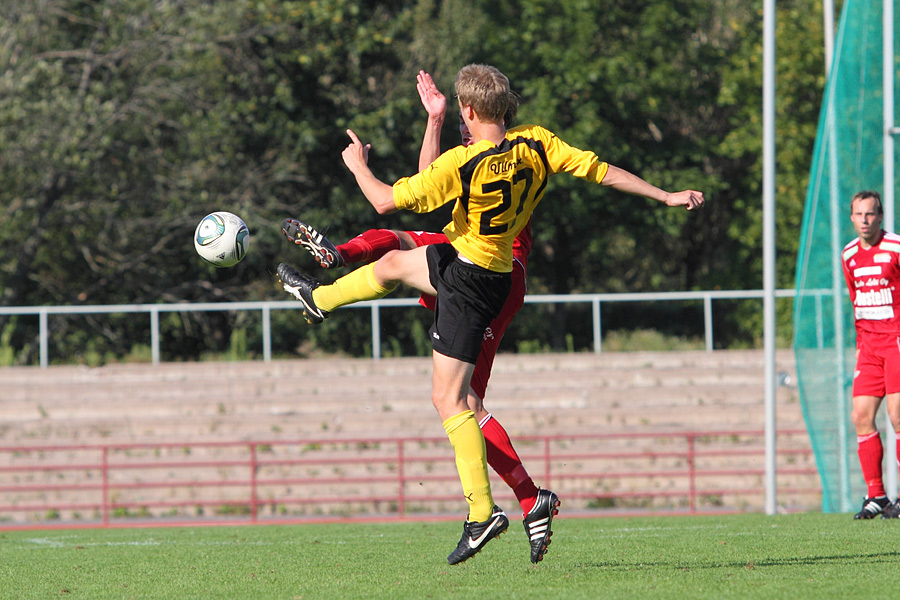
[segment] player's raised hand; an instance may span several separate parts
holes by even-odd
[[[348,129],[347,133],[351,140],[350,144],[343,150],[342,157],[345,164],[352,173],[357,174],[368,169],[367,163],[368,157],[368,153],[372,144],[367,144],[363,145],[362,143],[353,131]]]
[[[447,109],[447,102],[445,97],[438,89],[435,84],[431,75],[421,69],[417,76],[417,90],[423,105],[430,118],[443,120],[445,114]]]
[[[397,210],[393,200],[393,194],[392,187],[377,179],[367,165],[368,153],[372,145],[362,143],[353,131],[348,129],[347,133],[351,140],[350,144],[343,150],[342,155],[345,164],[355,177],[360,189],[379,214],[385,214]]]
[[[666,205],[671,207],[684,206],[689,210],[693,210],[701,207],[705,204],[705,199],[703,193],[695,190],[685,190],[678,192],[668,194],[665,201]]]

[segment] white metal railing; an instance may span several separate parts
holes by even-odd
[[[47,367],[49,363],[49,343],[48,320],[51,315],[149,313],[150,321],[152,362],[157,365],[160,361],[159,313],[176,312],[248,311],[261,311],[262,323],[263,361],[271,361],[271,310],[298,310],[303,307],[298,301],[254,301],[244,302],[95,305],[67,306],[0,307],[0,315],[37,315],[39,320],[40,367]],[[527,295],[524,300],[526,304],[589,303],[592,307],[592,328],[594,353],[602,352],[601,304],[613,302],[699,301],[703,304],[705,349],[711,352],[713,347],[712,302],[718,300],[763,299],[763,290],[709,291]],[[380,311],[384,308],[418,306],[418,298],[389,298],[374,301],[360,302],[343,308],[368,308],[371,313],[373,359],[381,358],[381,340]],[[832,295],[832,290],[814,290],[803,292],[816,298],[817,314],[821,314],[821,299],[823,295]],[[797,296],[793,288],[775,291],[777,299]],[[820,329],[822,319],[817,319]]]

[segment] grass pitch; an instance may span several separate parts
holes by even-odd
[[[555,521],[553,543],[544,561],[535,567],[528,560],[528,545],[521,523],[512,522],[508,533],[463,565],[449,566],[445,560],[461,534],[461,523],[433,522],[61,530],[0,532],[0,598],[163,598],[396,599],[451,598],[582,599],[611,598],[811,598],[890,597],[896,592],[891,574],[900,568],[900,521],[853,521],[850,515],[799,514],[786,516],[742,515],[692,517],[566,518],[564,513]]]

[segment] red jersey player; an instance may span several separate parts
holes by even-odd
[[[882,477],[883,445],[874,419],[882,401],[886,400],[887,409],[894,431],[900,431],[900,236],[882,230],[883,210],[880,195],[872,191],[861,191],[853,196],[851,203],[851,220],[858,237],[844,248],[841,256],[843,269],[853,307],[857,337],[857,361],[853,379],[852,418],[857,433],[858,455],[867,487],[867,496],[854,519],[871,519],[882,513],[882,518],[900,518],[900,500],[892,504],[886,495]]]
[[[552,518],[558,513],[559,500],[556,494],[548,490],[538,489],[519,458],[505,429],[482,405],[494,359],[501,339],[512,319],[524,303],[527,260],[532,246],[530,222],[513,241],[513,267],[510,292],[500,314],[491,322],[485,333],[468,392],[467,404],[475,414],[484,436],[488,463],[514,492],[523,511],[525,531],[529,539],[531,562],[536,563],[542,559],[550,542]],[[421,231],[369,230],[345,243],[336,246],[325,237],[327,231],[319,232],[304,222],[294,219],[284,219],[281,230],[289,240],[306,248],[323,268],[334,268],[350,264],[363,264],[375,261],[391,250],[409,250],[417,247],[448,242],[445,234]],[[429,74],[420,71],[417,85],[420,97],[429,115],[418,170],[424,169],[438,156],[440,128],[446,111],[446,100],[438,90]],[[460,118],[460,133],[463,145],[469,145],[473,140],[464,122]],[[423,294],[419,303],[433,311],[435,297]],[[509,124],[515,118],[516,101],[512,99],[505,121]]]

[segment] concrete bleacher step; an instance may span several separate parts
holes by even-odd
[[[322,360],[281,360],[272,362],[134,364],[90,368],[77,366],[2,368],[0,376],[0,443],[69,441],[76,439],[83,443],[159,439],[242,439],[278,437],[360,435],[441,435],[443,431],[431,403],[431,362],[429,358],[370,359],[330,359]],[[712,352],[653,352],[588,354],[498,355],[485,402],[513,435],[595,430],[602,427],[655,428],[761,428],[764,396],[763,375],[764,367],[762,351],[720,351]],[[780,427],[803,427],[796,389],[781,387],[777,398]],[[795,379],[793,353],[781,350],[777,357],[777,368]]]
[[[90,390],[92,398],[102,399],[107,393],[136,399],[159,397],[163,388],[167,395],[203,396],[211,393],[221,397],[235,397],[295,392],[302,382],[303,391],[317,393],[331,391],[348,392],[383,389],[388,382],[395,388],[430,389],[431,363],[426,357],[376,360],[342,359],[220,363],[169,363],[153,367],[146,365],[114,365],[98,368],[71,366],[37,370],[32,367],[10,367],[2,369],[0,379],[5,385],[3,401],[53,398],[57,401],[73,400],[80,391]],[[501,355],[494,366],[492,384],[547,388],[574,387],[643,387],[701,385],[716,382],[758,384],[764,367],[757,351],[718,351],[713,353],[692,352],[514,355]],[[548,373],[565,373],[565,378],[549,378]],[[794,366],[790,355],[781,352],[782,360],[789,359],[791,370]]]

